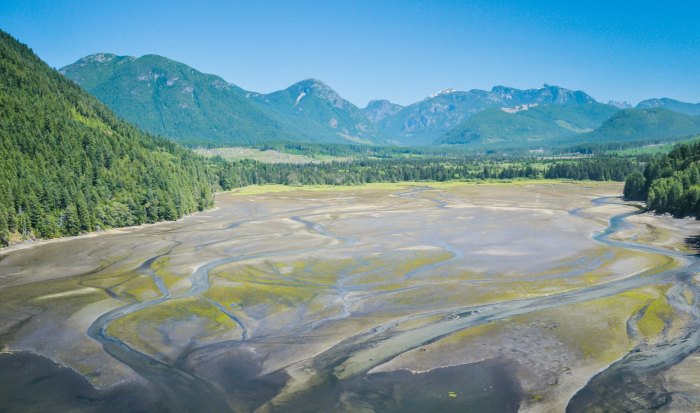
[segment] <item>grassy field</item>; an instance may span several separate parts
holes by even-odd
[[[210,157],[219,156],[228,161],[234,161],[244,159],[250,159],[265,163],[282,163],[295,164],[318,163],[325,162],[350,160],[352,158],[346,157],[335,157],[324,155],[316,155],[310,156],[298,154],[292,154],[270,149],[271,150],[261,150],[252,148],[234,147],[224,147],[226,148],[203,149],[196,149],[193,151],[206,157]]]
[[[360,185],[309,185],[297,186],[276,184],[256,185],[251,185],[226,192],[226,193],[239,196],[250,195],[258,195],[272,193],[300,191],[320,192],[331,191],[366,190],[390,190],[419,187],[429,187],[435,189],[441,189],[456,188],[464,186],[503,185],[525,186],[530,185],[547,185],[568,184],[586,186],[610,186],[612,182],[600,181],[576,181],[561,179],[523,179],[497,180],[454,181],[438,182],[434,181],[414,182],[382,183],[371,183]]]
[[[608,153],[620,156],[654,155],[670,152],[675,146],[682,143],[686,144],[700,142],[700,136],[692,139],[684,141],[654,144],[646,145],[639,147],[627,148],[627,149],[611,151]]]

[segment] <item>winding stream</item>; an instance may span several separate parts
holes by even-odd
[[[667,338],[653,345],[641,346],[593,378],[571,401],[567,410],[573,412],[585,410],[602,398],[608,400],[612,406],[629,406],[629,398],[644,399],[635,406],[655,408],[668,401],[668,396],[660,385],[644,379],[668,368],[700,348],[700,312],[698,305],[700,290],[693,282],[694,273],[700,269],[699,259],[690,255],[651,246],[609,239],[611,235],[625,227],[627,218],[640,212],[629,212],[612,217],[607,228],[592,238],[600,244],[672,257],[682,263],[681,267],[658,273],[644,273],[613,281],[552,295],[485,305],[469,306],[433,311],[402,318],[350,337],[313,358],[308,366],[316,377],[315,383],[327,383],[359,376],[407,351],[437,340],[463,329],[515,316],[618,294],[630,289],[653,284],[676,283],[667,293],[668,302],[677,312],[689,315],[691,320],[680,339]],[[88,330],[88,335],[101,344],[108,354],[130,367],[161,391],[171,411],[230,411],[230,407],[217,387],[176,365],[170,365],[137,350],[107,332],[110,323],[123,317],[170,300],[200,296],[209,289],[209,272],[221,265],[261,258],[274,257],[310,252],[318,247],[226,257],[214,260],[200,266],[189,277],[192,286],[183,294],[173,295],[152,269],[152,264],[159,258],[172,252],[176,245],[167,252],[148,259],[138,268],[139,272],[152,278],[161,293],[160,297],[147,301],[128,304],[104,313],[94,321]],[[358,240],[331,234],[322,225],[307,219],[305,215],[289,218],[335,243],[350,245]],[[440,321],[416,329],[402,330],[397,328],[402,322],[440,316]],[[418,193],[431,189],[426,187],[395,194],[399,197],[431,201],[443,209],[449,202],[418,197]],[[250,337],[243,321],[231,310],[211,302],[241,327],[244,341]],[[684,288],[694,292],[695,302],[688,304],[682,295]],[[594,205],[617,203],[614,198],[601,198],[593,201]],[[294,397],[301,397],[315,391],[312,385]],[[274,411],[277,401],[273,399],[266,406]],[[572,214],[582,217],[579,211],[573,209]],[[346,307],[343,316],[350,316]]]
[[[659,281],[674,281],[675,283],[668,291],[666,295],[668,302],[678,314],[685,314],[689,316],[689,320],[678,337],[670,339],[667,331],[662,340],[652,345],[644,343],[605,370],[591,379],[587,385],[574,396],[567,407],[567,412],[588,411],[595,407],[611,412],[636,411],[654,411],[670,402],[670,395],[664,388],[659,374],[700,349],[700,289],[693,279],[700,270],[700,261],[696,256],[651,246],[607,239],[625,225],[625,219],[639,212],[631,212],[613,217],[608,228],[594,237],[599,242],[609,245],[647,252],[657,253],[683,260],[685,267],[668,271],[659,275],[667,275]],[[686,289],[693,293],[693,303],[688,303],[682,293]],[[593,201],[597,204],[614,203],[608,197]]]
[[[161,293],[161,298],[129,304],[104,313],[91,324],[87,334],[102,345],[106,352],[116,359],[130,367],[161,390],[169,409],[173,411],[200,411],[204,409],[211,411],[228,411],[229,408],[224,399],[211,384],[180,368],[160,361],[154,357],[140,352],[118,338],[107,334],[108,326],[116,320],[137,312],[171,300],[200,296],[209,289],[209,271],[222,265],[265,257],[275,257],[310,252],[316,248],[306,248],[229,257],[218,259],[199,266],[190,276],[191,287],[184,294],[172,295],[161,278],[157,276],[152,266],[156,260],[171,253],[178,243],[164,253],[150,258],[140,265],[137,271],[152,278]],[[353,239],[338,237],[328,233],[322,225],[295,216],[291,219],[304,225],[307,229],[348,244],[355,243]],[[228,316],[243,329],[242,336],[244,340],[248,338],[248,331],[242,320],[229,310],[211,300],[207,300]],[[238,227],[242,221],[228,226],[227,230]]]

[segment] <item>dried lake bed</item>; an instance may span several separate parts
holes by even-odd
[[[617,198],[622,189],[620,184],[535,182],[506,184],[387,184],[348,188],[251,187],[218,195],[215,209],[171,222],[19,247],[0,252],[0,411],[45,411],[419,412],[596,411],[694,411],[700,407],[700,315],[697,259],[684,242],[700,232],[697,222],[642,214]]]

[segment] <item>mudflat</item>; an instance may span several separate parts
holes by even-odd
[[[357,187],[251,187],[218,195],[215,209],[172,222],[50,242],[0,252],[0,385],[0,411],[24,411],[29,407],[78,411],[193,411],[278,412],[560,411],[688,407],[697,401],[697,350],[700,346],[696,258],[684,243],[700,230],[696,222],[642,214],[619,199],[621,184],[523,182],[507,184],[386,184]]]

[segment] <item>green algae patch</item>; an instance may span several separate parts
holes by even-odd
[[[156,298],[162,295],[152,278],[144,275],[140,275],[132,278],[116,287],[111,290],[120,296],[132,301],[144,301]]]
[[[0,290],[0,303],[18,307],[35,304],[44,307],[55,305],[74,305],[79,308],[83,303],[88,304],[96,300],[107,297],[106,293],[100,288],[84,285],[80,281],[79,277],[73,277],[69,278],[43,281],[11,287]]]
[[[425,327],[441,321],[445,318],[441,315],[436,315],[434,316],[424,316],[410,319],[402,322],[391,330],[398,331],[406,331],[419,328]]]
[[[156,260],[152,263],[151,268],[155,275],[161,278],[167,289],[174,294],[180,293],[185,291],[191,287],[191,283],[189,279],[189,274],[186,276],[179,275],[170,270],[169,266],[170,262],[170,258],[166,256],[167,257],[162,257]]]
[[[383,269],[388,264],[388,260],[385,258],[374,257],[370,257],[363,260],[358,263],[352,270],[348,271],[348,275],[353,275],[357,274],[366,273]]]
[[[295,307],[303,304],[307,304],[323,291],[323,287],[310,285],[302,283],[285,283],[279,282],[269,283],[246,281],[237,281],[233,282],[224,280],[212,279],[211,288],[203,295],[227,307],[234,305],[239,307],[245,312],[254,307],[258,315],[262,309],[265,314],[271,314]]]
[[[659,273],[677,267],[677,261],[672,258],[657,254],[642,254],[630,251],[616,249],[614,257],[607,260],[600,266],[590,271],[573,276],[550,278],[542,278],[557,273],[550,270],[543,273],[533,275],[531,280],[520,280],[516,279],[506,280],[495,279],[490,285],[482,287],[475,287],[472,291],[470,303],[475,304],[483,304],[537,297],[570,291],[580,288],[592,286],[607,281],[612,277],[620,275],[619,270],[613,267],[619,263],[624,263],[629,259],[638,257],[647,263],[643,265],[638,263],[640,270],[646,268],[643,274],[648,275]],[[557,267],[562,270],[574,268],[572,267]]]
[[[460,343],[464,341],[495,333],[501,330],[503,326],[503,323],[495,322],[482,324],[457,331],[442,340],[446,344]]]
[[[304,261],[288,262],[278,262],[266,261],[266,264],[272,268],[275,274],[285,276],[289,276],[296,275],[300,272],[304,271],[309,265],[309,263]]]
[[[291,274],[294,277],[303,281],[329,285],[337,283],[340,278],[357,266],[357,261],[350,259],[334,259],[332,260],[316,260],[309,262],[303,267]]]
[[[606,278],[616,275],[620,271],[614,268],[616,264],[633,258],[642,259],[647,263],[648,271],[659,272],[670,268],[676,262],[671,258],[663,255],[629,250],[615,247],[598,246],[572,258],[568,258],[561,261],[561,264],[532,276],[533,278],[548,277],[575,272],[579,267],[589,265],[590,269],[575,276],[567,276],[566,279],[573,281],[583,281],[583,285],[592,285]],[[613,254],[609,257],[607,254]]]
[[[671,323],[675,312],[668,302],[665,296],[660,296],[660,297],[651,302],[644,312],[643,316],[638,320],[637,325],[638,329],[644,336],[649,338],[657,336],[663,332],[667,325]]]
[[[140,351],[165,359],[171,358],[187,346],[195,342],[204,343],[226,339],[240,338],[242,332],[237,323],[212,303],[198,297],[191,297],[171,300],[146,308],[113,321],[107,329],[107,334],[122,340]]]
[[[686,289],[683,291],[683,295],[686,301],[689,305],[692,305],[694,301],[694,295],[692,291],[688,289]]]
[[[596,299],[591,301],[570,305],[563,311],[559,309],[551,309],[517,317],[513,320],[520,322],[524,321],[533,322],[547,320],[555,323],[556,327],[548,330],[552,334],[572,348],[578,349],[584,358],[598,361],[604,363],[610,363],[616,360],[630,350],[636,343],[633,337],[628,337],[626,326],[629,319],[640,312],[648,305],[662,294],[657,287],[645,287],[624,292],[618,295]]]
[[[368,263],[355,269],[351,274],[353,275],[350,284],[357,286],[379,284],[388,282],[393,284],[398,280],[402,280],[406,276],[428,266],[452,259],[454,255],[447,251],[440,249],[432,250],[400,251],[388,255],[382,258],[376,258],[370,259]]]
[[[573,290],[581,286],[571,280],[558,278],[549,280],[526,281],[504,280],[502,281],[494,280],[493,284],[472,286],[469,290],[469,304],[474,305],[492,304],[496,303],[529,298],[533,298],[565,292]]]
[[[128,273],[110,274],[104,275],[97,277],[91,277],[80,282],[81,285],[98,288],[105,289],[113,288],[122,284],[137,276],[132,272],[126,272]]]

